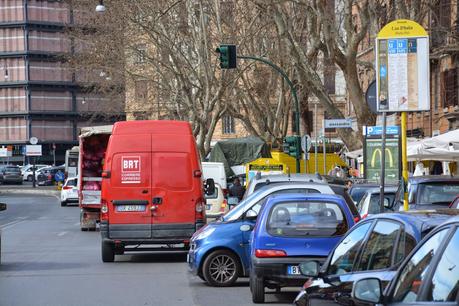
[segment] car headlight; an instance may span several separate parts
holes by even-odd
[[[212,234],[215,230],[215,227],[207,227],[199,233],[195,238],[194,240],[201,240],[206,238]]]

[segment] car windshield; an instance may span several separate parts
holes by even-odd
[[[417,204],[430,204],[449,205],[459,194],[459,182],[440,182],[438,183],[422,183],[418,185],[418,189]]]
[[[68,179],[66,186],[75,186],[73,187],[77,186],[77,179],[70,179],[69,181]]]
[[[20,173],[20,169],[17,167],[5,167],[4,171],[7,172],[11,172]]]
[[[237,206],[228,212],[220,218],[223,221],[233,221],[239,219],[244,212],[250,208],[250,203],[254,203],[256,202],[252,201],[253,199],[258,197],[259,192],[254,192],[246,198],[239,202]]]
[[[348,227],[344,215],[339,207],[336,203],[326,202],[311,202],[285,202],[274,205],[271,209],[267,224],[267,231],[274,236],[294,237],[317,236],[337,236],[342,235],[347,232]]]
[[[350,192],[350,195],[355,202],[358,203],[359,203],[365,194],[368,188],[366,187],[353,187]]]

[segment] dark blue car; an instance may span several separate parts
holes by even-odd
[[[354,225],[353,215],[345,201],[341,196],[322,194],[284,194],[269,198],[259,216],[254,230],[251,242],[251,259],[250,286],[253,302],[258,303],[264,303],[265,287],[279,290],[281,287],[294,286],[301,286],[307,278],[300,273],[299,264],[309,259],[313,259],[320,262],[324,261],[330,252],[340,240],[343,235]]]

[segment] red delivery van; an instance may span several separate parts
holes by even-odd
[[[129,246],[135,246],[135,251],[148,250],[162,250],[166,247],[177,249],[186,249],[193,233],[205,224],[205,202],[203,192],[202,171],[195,140],[189,123],[177,121],[126,121],[115,123],[108,144],[102,176],[102,200],[100,228],[102,239],[102,259],[105,263],[114,261],[114,255],[130,251]]]

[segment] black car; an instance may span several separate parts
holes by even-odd
[[[55,167],[49,167],[41,169],[38,175],[37,176],[37,184],[41,186],[50,186],[55,184],[55,174],[59,171],[65,172],[65,167],[63,166],[57,166]]]
[[[295,305],[323,306],[330,305],[352,305],[351,296],[352,286],[355,281],[370,276],[376,276],[381,280],[384,287],[395,275],[397,268],[403,260],[424,236],[435,227],[454,215],[459,214],[451,209],[437,212],[408,212],[374,215],[358,223],[347,233],[330,254],[321,268],[316,261],[310,261],[300,264],[300,270],[304,275],[314,277],[305,283],[303,289],[294,301]]]
[[[7,206],[6,204],[2,203],[0,203],[0,211],[2,211],[6,210]],[[0,264],[1,262],[1,229],[0,231]]]
[[[459,217],[454,217],[435,229],[419,243],[415,250],[404,260],[396,274],[385,290],[380,278],[376,275],[372,274],[355,282],[352,292],[353,301],[357,303],[391,305],[441,305],[446,306],[459,305],[459,255]]]
[[[459,194],[459,177],[451,177],[439,175],[435,176],[430,176],[410,177],[408,183],[408,198],[409,210],[430,209],[447,208],[450,204]],[[401,186],[397,192],[392,210],[399,211],[403,210],[403,186]]]
[[[21,173],[21,171],[19,167],[14,165],[4,165],[0,166],[0,183],[4,184],[8,183],[21,184],[23,183],[23,177]]]

